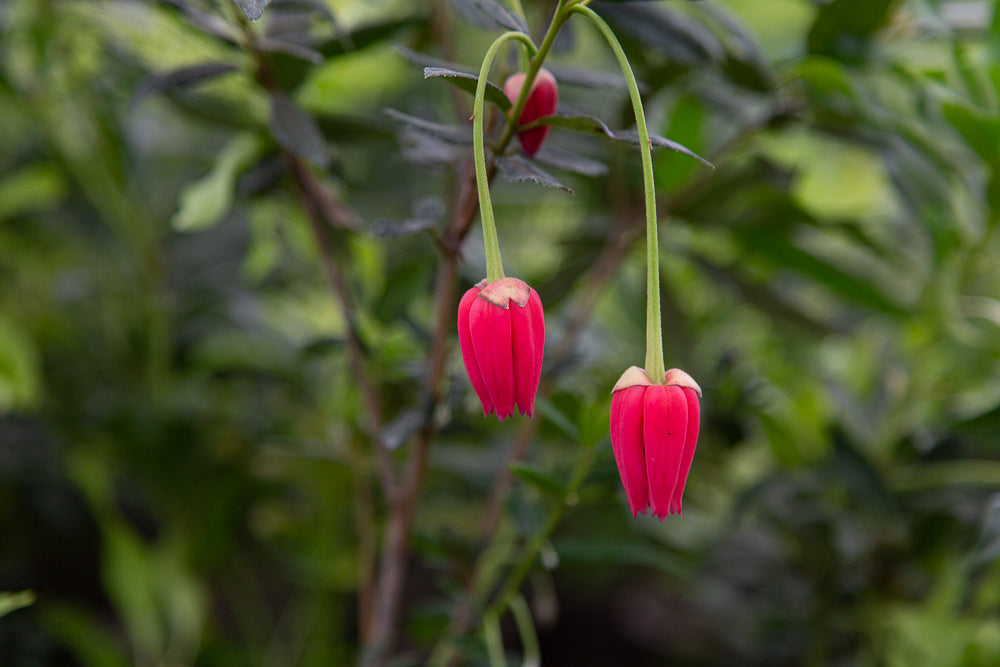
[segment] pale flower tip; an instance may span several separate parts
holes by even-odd
[[[664,384],[668,386],[678,386],[692,389],[701,399],[702,395],[702,390],[698,384],[689,374],[682,370],[674,368],[667,371],[665,375],[665,380]]]
[[[651,382],[643,369],[636,366],[632,366],[624,372],[612,389],[612,393],[634,386],[650,386],[654,383]]]

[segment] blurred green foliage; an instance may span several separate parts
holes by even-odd
[[[556,126],[534,166],[576,193],[496,179],[493,198],[508,272],[536,286],[546,307],[550,344],[537,434],[505,502],[492,567],[504,568],[515,545],[537,533],[583,450],[595,446],[596,462],[524,587],[539,630],[544,664],[841,665],[992,665],[1000,662],[1000,510],[1000,11],[991,1],[675,1],[593,4],[619,34],[643,83],[651,129],[709,158],[715,171],[677,152],[654,152],[660,209],[666,363],[687,369],[705,389],[701,438],[681,519],[629,518],[607,436],[608,391],[620,373],[643,357],[644,288],[639,159],[628,143]],[[273,69],[263,74],[245,47],[245,19],[230,0],[111,1],[8,0],[0,15],[0,591],[35,590],[37,602],[0,618],[0,663],[106,665],[338,665],[358,658],[358,581],[371,562],[357,531],[359,486],[370,483],[372,467],[360,395],[348,369],[347,321],[328,291],[311,231],[279,151],[297,154],[353,217],[353,228],[332,230],[386,423],[382,438],[404,454],[424,419],[421,389],[431,334],[438,246],[469,158],[469,95],[408,62],[430,57],[473,71],[497,29],[469,24],[462,0],[273,2],[251,28]],[[432,417],[441,425],[417,512],[403,642],[415,660],[436,641],[477,554],[482,508],[519,425],[484,420],[455,353]],[[627,97],[595,32],[574,20],[551,58],[565,113],[597,116],[613,131],[632,127]],[[462,290],[484,276],[481,236],[474,230],[463,247]],[[524,2],[532,29],[543,28],[554,2]],[[474,664],[486,651],[472,636],[462,646]]]

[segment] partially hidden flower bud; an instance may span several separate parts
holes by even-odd
[[[485,279],[466,292],[458,307],[458,335],[464,363],[471,382],[483,406],[485,416],[495,412],[501,422],[512,415],[516,404],[522,414],[532,415],[541,373],[544,344],[544,316],[541,302],[536,291],[519,279],[506,277],[488,284]]]
[[[700,386],[686,373],[678,369],[668,370],[663,385],[652,384],[643,369],[631,367],[623,374],[614,388],[611,408],[610,431],[613,450],[630,509],[635,517],[649,508],[661,521],[669,515],[682,513],[682,497],[694,455],[700,426]]]
[[[521,115],[517,121],[518,125],[527,125],[542,117],[555,114],[558,102],[558,89],[556,79],[547,69],[541,68],[534,79]],[[549,126],[543,125],[519,133],[518,138],[526,155],[533,156],[540,148],[550,130]],[[504,91],[512,103],[516,103],[526,78],[526,73],[519,73],[508,78],[504,86]]]

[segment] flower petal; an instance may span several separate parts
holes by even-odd
[[[639,513],[644,513],[648,505],[648,487],[643,433],[644,395],[647,388],[642,386],[633,386],[613,393],[611,407],[610,432],[613,450],[630,509],[635,517]]]
[[[513,341],[513,352],[515,395],[517,404],[521,413],[531,417],[541,375],[544,347],[544,316],[541,302],[535,290],[531,289],[526,303],[518,305],[511,300],[510,307]]]
[[[673,491],[678,479],[687,431],[687,401],[681,387],[655,385],[646,388],[644,399],[643,429],[646,469],[648,478],[650,503],[654,514],[662,520],[669,515]]]
[[[513,347],[510,308],[502,308],[479,296],[470,307],[469,322],[471,337],[477,362],[483,377],[484,383],[496,409],[497,416],[502,421],[513,414],[515,402],[513,360]]]
[[[670,513],[682,514],[682,498],[694,456],[700,428],[700,406],[698,396],[694,389],[682,388],[687,404],[687,427],[682,458],[677,480],[670,502]]]
[[[480,291],[479,287],[472,287],[463,295],[458,308],[458,335],[464,364],[471,383],[483,407],[485,417],[496,410],[488,391],[474,351],[470,326],[470,311],[473,304],[477,301]]]

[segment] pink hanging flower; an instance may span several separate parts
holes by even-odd
[[[533,82],[521,116],[517,121],[518,125],[527,125],[542,117],[555,114],[558,102],[558,89],[556,79],[547,69],[541,67]],[[530,157],[537,153],[550,130],[550,126],[544,125],[517,134],[524,153]],[[516,103],[526,77],[526,73],[519,73],[508,78],[504,86],[504,91],[512,103]]]
[[[649,507],[661,521],[669,515],[682,513],[681,501],[695,451],[700,425],[700,386],[686,373],[678,369],[667,370],[663,385],[652,384],[643,369],[633,366],[623,374],[614,388],[611,409],[610,432],[613,450],[630,509],[635,517]]]
[[[522,414],[531,417],[541,374],[544,344],[544,316],[541,302],[535,290],[519,279],[506,277],[488,284],[483,280],[464,294],[458,308],[458,335],[464,363],[471,382],[483,406],[485,416],[495,412],[501,422],[512,415],[516,404]]]

